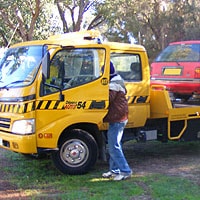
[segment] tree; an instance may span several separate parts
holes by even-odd
[[[174,41],[196,39],[196,40],[200,39],[199,25],[200,23],[200,4],[198,0],[153,0],[116,0],[114,5],[111,1],[106,1],[104,9],[104,13],[107,13],[106,23],[107,25],[106,36],[111,40],[119,41],[130,42],[131,37],[134,37],[136,43],[141,44],[145,46],[149,55],[150,59],[153,59],[163,48],[167,46],[169,42]]]
[[[200,39],[199,25],[200,23],[200,4],[199,0],[115,0],[115,4],[110,0],[26,0],[28,1],[20,0],[6,0],[8,1],[0,0],[0,28],[0,45],[4,44],[4,46],[8,44],[10,39],[14,34],[14,41],[25,41],[33,39],[40,39],[47,38],[50,34],[63,33],[82,30],[83,29],[98,29],[108,40],[124,42],[132,42],[141,44],[145,46],[151,60],[170,42],[181,40]],[[54,12],[59,12],[54,20],[56,23],[52,24],[51,17],[54,16]],[[61,21],[61,27],[59,24]]]
[[[24,41],[31,40],[33,36],[33,32],[36,21],[39,15],[41,9],[41,5],[40,0],[35,0],[34,2],[28,1],[12,1],[12,3],[8,1],[1,1],[1,13],[0,11],[1,16],[4,20],[5,25],[11,29],[12,30],[16,30],[16,34]],[[31,15],[32,15],[31,19],[27,19],[23,16],[29,11],[31,11]],[[23,6],[23,10],[22,8]]]
[[[42,23],[40,17],[45,14],[41,12],[45,2],[47,1],[37,0],[26,0],[28,1],[21,0],[17,0],[15,1],[11,0],[3,1],[5,0],[0,0],[0,6],[1,28],[0,33],[3,39],[2,42],[4,46],[10,45],[9,44],[9,42],[10,38],[14,37],[16,42],[17,41],[26,41],[34,39],[36,35],[35,34],[35,27],[37,27],[39,22],[41,27]]]
[[[65,1],[61,0],[55,0],[55,5],[56,3],[63,25],[63,32],[65,33],[77,31],[81,30],[84,25],[85,25],[85,29],[92,29],[96,27],[100,24],[105,20],[102,14],[100,13],[96,14],[96,16],[93,16],[92,13],[94,6],[99,6],[102,4],[97,2],[99,1],[83,0],[69,0]],[[87,20],[87,24],[82,24],[85,22],[83,20],[86,13],[86,12],[90,12],[90,16],[94,18],[89,22]]]

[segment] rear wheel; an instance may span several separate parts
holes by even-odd
[[[59,150],[55,152],[52,153],[52,159],[55,165],[59,170],[65,174],[71,174],[75,175],[78,174],[83,174],[89,171],[92,166],[96,163],[97,157],[98,147],[95,140],[88,132],[78,129],[74,130],[72,130],[67,136],[61,139],[59,146]]]
[[[174,97],[177,99],[181,99],[185,101],[188,101],[189,99],[192,95],[182,94],[174,94]]]

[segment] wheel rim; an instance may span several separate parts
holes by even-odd
[[[60,155],[61,159],[64,163],[64,164],[69,166],[72,167],[78,167],[83,165],[87,160],[89,156],[89,151],[87,146],[83,141],[76,139],[73,139],[66,141],[62,146],[60,151]]]

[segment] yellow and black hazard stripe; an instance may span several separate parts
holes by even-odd
[[[36,104],[36,109],[39,110],[60,110],[65,109],[65,101],[53,100],[45,100],[43,101],[37,101]]]
[[[149,102],[149,96],[135,96],[133,97],[129,97],[130,99],[131,104],[147,103]]]
[[[30,112],[34,110],[35,110],[35,102],[30,102],[28,103],[11,104],[1,104],[0,102],[0,112],[16,113],[23,113]]]
[[[76,109],[107,109],[108,107],[108,102],[104,100],[100,101],[93,100],[87,101],[70,101],[50,100],[40,100],[36,101],[34,98],[35,97],[33,94],[32,96],[26,97],[12,98],[0,99],[0,112],[15,113],[21,113],[19,114],[30,112],[36,110],[55,110]],[[131,104],[135,104],[148,103],[149,101],[149,96],[133,96],[135,97],[130,97],[129,101]],[[24,102],[27,101],[28,99],[28,102]]]
[[[30,112],[36,110],[52,110],[83,109],[107,109],[108,107],[108,102],[104,100],[100,101],[93,100],[87,101],[70,101],[50,100],[40,100],[36,101],[35,98],[35,94],[30,96],[14,98],[1,98],[0,101],[0,112],[13,113],[21,113],[19,114]],[[148,103],[149,101],[149,96],[133,96],[135,97],[130,97],[129,102],[132,104]]]
[[[28,96],[20,97],[4,98],[0,98],[0,112],[17,113],[23,113],[30,112],[34,110],[35,110],[35,95],[30,95]],[[27,102],[28,101],[30,102]]]
[[[53,110],[58,109],[56,110],[64,109],[65,107],[65,102],[58,101],[54,101],[50,100],[48,101],[32,101],[27,103],[23,102],[25,103],[0,103],[0,112],[17,113],[25,113],[30,112],[36,110]]]
[[[0,112],[13,113],[17,113],[21,114],[29,112],[36,110],[55,110],[84,109],[105,109],[108,107],[108,103],[105,102],[105,100],[99,101],[94,100],[84,101],[73,101],[47,100],[36,100],[32,98],[22,97],[18,98],[12,98],[0,99]],[[24,100],[29,100],[28,102],[22,101]]]

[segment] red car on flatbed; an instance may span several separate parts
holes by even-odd
[[[175,98],[181,98],[188,99],[194,95],[199,96],[200,94],[200,40],[192,41],[183,41],[170,43],[167,48],[162,51],[151,65],[151,85],[162,85],[166,86],[166,89],[173,93]]]

